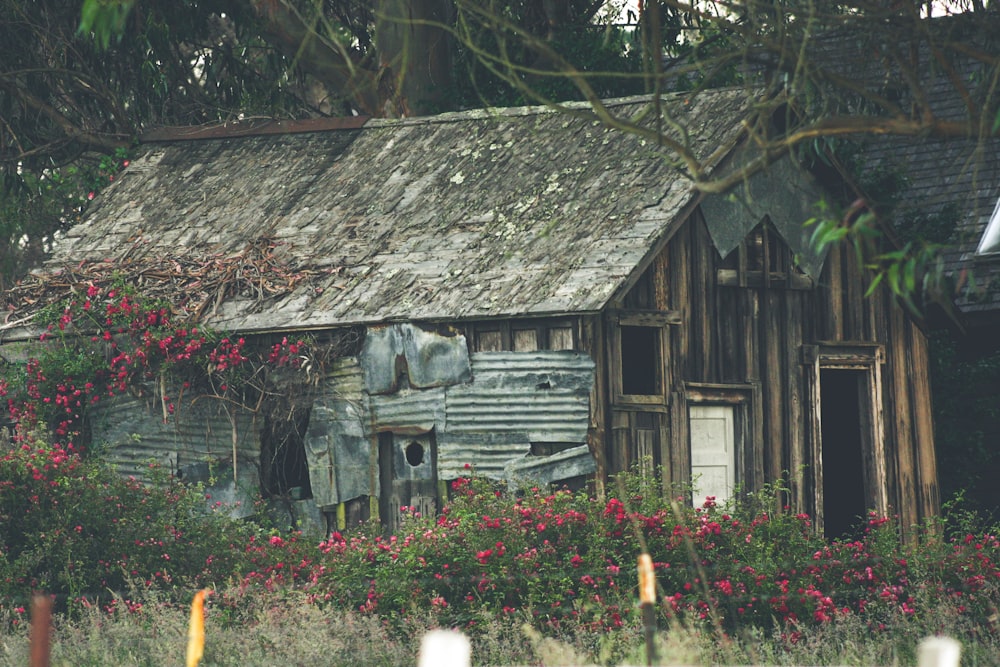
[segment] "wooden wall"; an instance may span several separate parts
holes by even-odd
[[[632,464],[638,452],[647,450],[652,437],[657,459],[675,483],[688,480],[690,472],[686,403],[693,400],[716,400],[741,405],[744,424],[738,479],[744,488],[784,479],[789,486],[792,504],[806,512],[822,514],[819,384],[822,371],[852,369],[862,381],[859,401],[882,407],[866,418],[873,436],[864,443],[866,503],[883,511],[898,513],[904,527],[937,513],[939,504],[930,407],[927,342],[923,332],[884,288],[865,298],[866,280],[848,247],[833,247],[818,280],[806,276],[794,267],[789,250],[771,229],[723,260],[715,250],[698,212],[675,234],[615,310],[610,310],[589,338],[604,345],[593,352],[605,358],[599,393],[609,397],[606,403],[608,473]],[[635,405],[617,395],[615,336],[624,314],[651,311],[669,314],[665,335],[663,403]]]

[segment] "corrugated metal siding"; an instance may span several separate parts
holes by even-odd
[[[305,440],[305,447],[314,502],[321,507],[328,507],[365,495],[375,495],[372,485],[370,425],[368,397],[363,390],[363,372],[356,357],[337,359],[333,364],[324,385],[324,394],[314,401]]]
[[[524,440],[542,442],[585,442],[589,409],[588,397],[577,394],[547,390],[535,390],[533,383],[526,383],[520,395],[500,390],[479,390],[473,382],[465,391],[455,390],[449,392],[447,402],[447,433],[491,432],[498,434],[515,434]]]
[[[487,433],[472,433],[465,437],[443,437],[438,439],[438,473],[440,479],[453,479],[473,474],[494,479],[504,479],[504,469],[511,461],[521,460],[530,453],[530,444],[526,439],[519,442],[510,437],[514,434],[506,434],[500,437],[494,437]]]
[[[420,433],[429,431],[436,427],[439,431],[445,429],[445,388],[423,390],[404,390],[395,394],[370,396],[370,423],[375,431],[393,431],[399,433]]]
[[[91,413],[94,446],[102,449],[102,456],[125,474],[133,475],[144,482],[149,480],[149,462],[158,462],[174,472],[185,467],[212,461],[231,460],[233,427],[222,403],[205,397],[192,404],[185,399],[167,423],[163,422],[159,402],[120,396],[94,406]],[[258,465],[260,454],[260,436],[251,414],[244,411],[237,413],[237,448],[240,465]]]
[[[461,384],[422,390],[409,388],[390,394],[368,396],[363,385],[363,374],[358,360],[339,361],[327,381],[327,396],[319,399],[314,407],[307,447],[315,496],[324,498],[323,504],[342,501],[371,492],[361,467],[360,448],[371,446],[377,432],[418,434],[434,430],[438,449],[438,476],[445,480],[469,474],[468,465],[479,475],[501,479],[512,462],[522,461],[529,455],[532,442],[586,444],[590,393],[594,380],[595,363],[585,354],[563,351],[537,351],[533,352],[483,352],[470,355],[471,380]],[[555,458],[549,474],[558,475],[559,461]],[[353,466],[349,485],[343,463]],[[355,432],[358,421],[364,424],[365,435]],[[577,460],[571,466],[574,471],[582,469]]]

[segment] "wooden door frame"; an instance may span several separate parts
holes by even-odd
[[[760,383],[726,384],[685,382],[682,391],[675,392],[672,396],[671,406],[673,442],[669,466],[665,464],[665,477],[675,484],[691,484],[691,449],[689,421],[689,405],[721,405],[734,407],[735,426],[737,431],[735,444],[736,488],[741,492],[757,490],[764,484],[763,447],[763,424]]]
[[[867,414],[861,414],[862,432],[863,481],[866,507],[873,508],[882,516],[887,516],[889,511],[883,412],[882,367],[885,362],[885,349],[881,344],[862,342],[821,342],[816,345],[802,345],[802,361],[805,368],[806,394],[810,408],[807,418],[807,445],[811,458],[811,474],[809,478],[812,486],[811,507],[805,508],[814,518],[816,530],[821,534],[824,529],[824,508],[822,442],[821,370],[842,370],[865,372],[864,398],[868,406]]]

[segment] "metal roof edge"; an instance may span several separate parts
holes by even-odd
[[[350,116],[346,117],[329,117],[294,120],[282,120],[254,118],[206,125],[154,128],[139,135],[139,143],[153,143],[232,138],[267,135],[307,133],[351,129],[360,129],[369,120],[370,116]]]
[[[327,117],[293,120],[280,120],[269,118],[252,118],[210,124],[190,126],[166,126],[153,128],[138,135],[140,143],[155,143],[317,132],[352,129],[411,126],[499,118],[512,118],[557,113],[562,109],[577,111],[588,111],[594,107],[590,101],[568,101],[549,104],[528,105],[509,107],[487,107],[442,113],[437,115],[402,118],[375,118],[368,116]],[[653,93],[602,99],[601,104],[607,108],[650,102],[654,99]],[[715,93],[746,89],[743,85],[696,92],[674,92],[660,94],[663,99],[681,99],[706,92]]]

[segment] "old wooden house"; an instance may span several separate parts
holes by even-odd
[[[350,519],[377,509],[391,525],[400,505],[436,508],[446,481],[473,471],[488,477],[562,483],[596,480],[634,466],[662,470],[664,483],[693,484],[693,502],[712,494],[720,501],[771,482],[788,484],[790,505],[813,514],[829,534],[840,534],[869,509],[899,514],[906,525],[937,513],[938,497],[924,332],[883,289],[865,299],[866,281],[851,252],[837,248],[817,257],[803,226],[823,192],[808,173],[786,159],[726,195],[702,196],[673,163],[666,149],[588,120],[535,107],[458,113],[400,121],[345,119],[161,131],[149,136],[126,171],[58,243],[43,273],[86,262],[135,267],[165,258],[232,256],[264,242],[275,261],[302,273],[294,288],[275,296],[248,293],[221,298],[200,316],[205,325],[265,339],[309,331],[319,338],[351,332],[357,342],[329,365],[301,429],[312,504]],[[124,466],[151,456],[187,470],[230,451],[231,425],[194,411],[161,428],[143,424],[138,404],[114,407],[93,423],[110,456]],[[686,125],[688,147],[720,170],[737,168],[743,155],[745,90],[721,90],[663,100]],[[257,461],[264,476],[273,434],[249,417],[241,422],[238,456]],[[618,111],[643,108],[645,99],[614,101]]]

